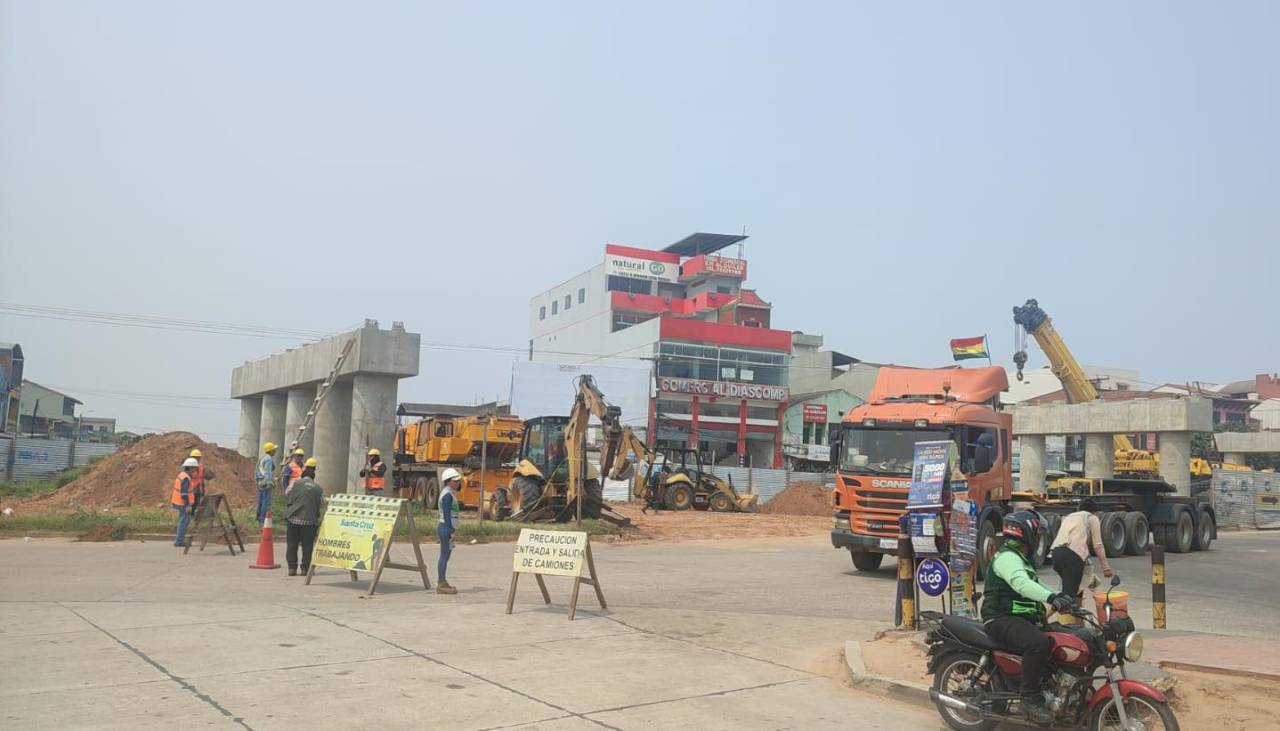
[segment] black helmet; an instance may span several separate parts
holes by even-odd
[[[1019,542],[1030,552],[1039,544],[1040,536],[1044,528],[1044,521],[1036,512],[1029,510],[1023,510],[1006,515],[1003,520],[1002,535],[1007,539],[1013,539]]]

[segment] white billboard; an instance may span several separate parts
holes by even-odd
[[[591,375],[607,401],[621,409],[622,423],[641,431],[647,428],[651,387],[651,370],[647,367],[603,366],[590,364],[582,365],[569,365],[539,362],[516,362],[513,366],[511,401],[511,413],[525,419],[554,415],[567,416],[577,391],[576,379],[585,374]]]
[[[650,281],[677,282],[679,275],[679,263],[660,262],[642,258],[606,253],[605,260],[605,272],[607,276],[619,276]]]

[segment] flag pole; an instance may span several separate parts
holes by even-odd
[[[988,335],[984,334],[983,339],[984,345],[984,349],[986,353],[989,365],[989,366],[993,366],[992,360],[990,354],[989,344],[987,340],[987,336]]]

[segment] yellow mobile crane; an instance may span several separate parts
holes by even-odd
[[[1023,368],[1027,361],[1026,334],[1031,334],[1049,360],[1051,370],[1063,385],[1068,403],[1084,403],[1098,399],[1098,392],[1052,324],[1051,320],[1035,299],[1028,299],[1023,307],[1013,307],[1014,321],[1019,327],[1017,334],[1017,351],[1014,355],[1018,380],[1023,381]],[[1115,451],[1114,468],[1115,475],[1149,478],[1158,477],[1159,456],[1135,447],[1125,434],[1116,434],[1113,438]],[[1193,476],[1204,477],[1212,474],[1213,465],[1201,458],[1191,458],[1190,470]],[[1216,465],[1228,469],[1246,469],[1236,465]]]

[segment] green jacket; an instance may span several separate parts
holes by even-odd
[[[324,493],[321,487],[311,478],[302,478],[291,484],[286,490],[286,506],[285,515],[286,519],[296,519],[308,524],[319,524],[322,510]]]
[[[1008,615],[1021,616],[1036,623],[1045,615],[1044,603],[1054,592],[1048,587],[1040,583],[1035,569],[1013,543],[1005,543],[997,552],[988,569],[984,584],[981,613],[984,622]]]

